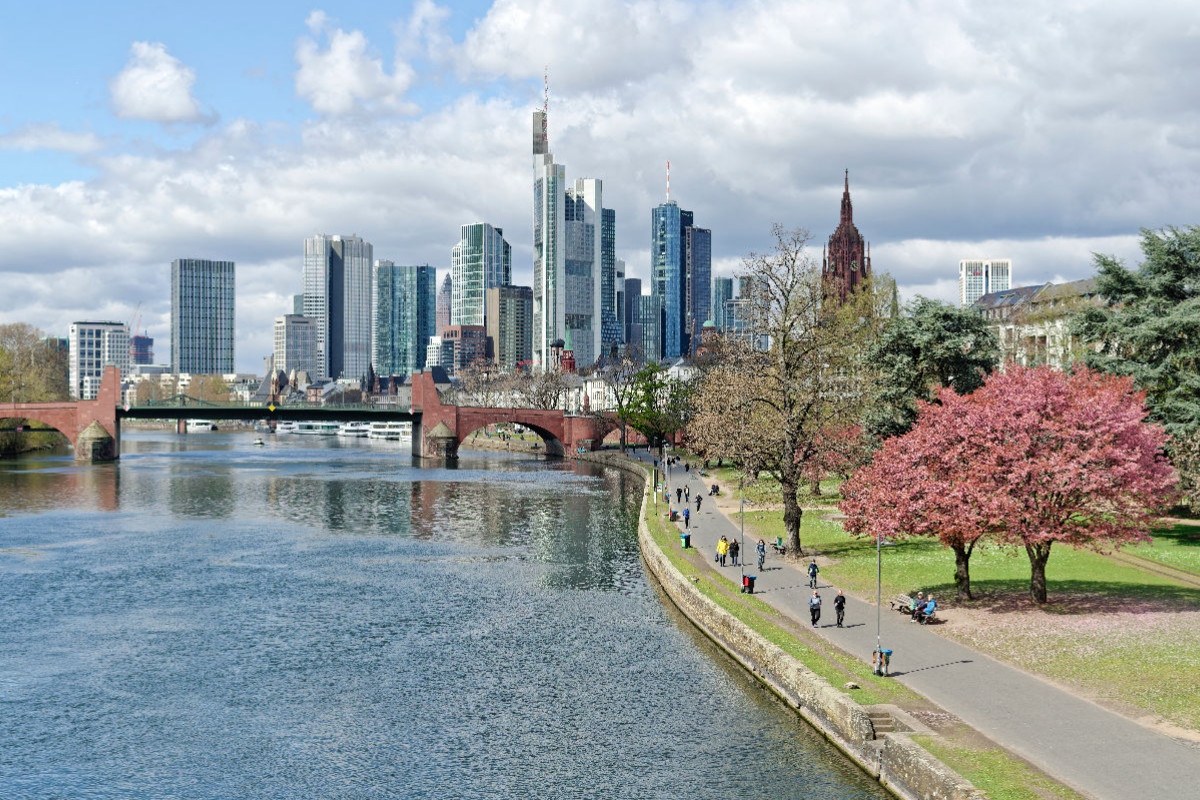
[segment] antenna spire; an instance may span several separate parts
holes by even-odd
[[[542,139],[543,143],[548,143],[548,117],[549,95],[548,70],[548,65],[546,65],[544,71],[544,98],[542,122]]]

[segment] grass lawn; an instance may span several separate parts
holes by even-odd
[[[1153,559],[1200,574],[1200,525],[1177,524],[1172,526],[1157,529],[1151,532],[1154,538],[1153,544],[1138,545],[1127,549],[1131,553]]]
[[[746,501],[752,504],[768,506],[778,506],[782,505],[780,484],[764,473],[757,480],[745,482],[744,487]],[[835,478],[820,481],[821,496],[810,495],[808,484],[802,487],[801,498],[803,504],[836,505],[840,500],[839,488],[843,480]],[[736,496],[739,482],[743,475],[741,471],[733,467],[709,468],[709,473],[724,486],[731,495]]]
[[[1195,654],[1200,651],[1200,592],[1121,564],[1098,554],[1055,545],[1047,566],[1049,604],[1039,609],[1028,599],[1029,565],[1025,552],[988,548],[975,551],[971,565],[973,601],[961,603],[954,601],[953,553],[932,542],[914,540],[883,548],[883,601],[898,594],[922,590],[933,593],[954,615],[938,632],[1006,661],[1077,688],[1081,693],[1131,712],[1150,712],[1186,729],[1200,730],[1200,681],[1178,679],[1195,673]],[[839,523],[806,511],[800,537],[806,552],[813,548],[833,561],[821,573],[860,597],[874,598],[877,556],[872,542],[848,536]],[[783,532],[781,511],[759,511],[746,513],[747,528],[772,539]],[[1164,538],[1162,552],[1189,553],[1189,546]]]
[[[873,675],[870,665],[839,650],[818,637],[812,636],[754,596],[740,595],[735,581],[694,564],[679,546],[678,529],[655,512],[653,504],[648,504],[645,519],[653,541],[681,573],[694,581],[700,592],[751,628],[790,654],[837,689],[847,694],[862,706],[889,703],[921,715],[930,723],[933,718],[951,718],[951,723],[935,724],[941,735],[913,737],[915,741],[997,800],[1035,800],[1049,798],[1061,800],[1082,800],[1078,795],[990,743],[981,744],[979,737],[949,715],[933,710],[928,701],[897,682]],[[854,681],[861,688],[850,690],[842,688],[847,681]]]

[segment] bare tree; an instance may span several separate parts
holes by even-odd
[[[621,426],[621,452],[625,453],[627,446],[627,410],[636,390],[635,378],[638,373],[638,364],[626,355],[610,363],[601,374],[602,379],[612,394],[617,407],[617,416]]]
[[[551,409],[562,408],[565,400],[567,388],[566,376],[559,367],[555,366],[539,371],[523,373],[513,392],[516,399],[524,408]]]
[[[890,300],[890,290],[881,291],[871,280],[842,303],[826,291],[818,263],[805,249],[811,235],[805,229],[787,230],[776,224],[773,229],[776,244],[768,254],[751,253],[744,261],[742,275],[751,281],[749,321],[754,341],[727,341],[714,353],[712,362],[704,372],[688,435],[708,453],[735,461],[751,479],[763,471],[780,482],[788,553],[802,555],[800,530],[803,512],[798,497],[811,463],[821,461],[832,445],[830,431],[849,430],[859,421],[864,407],[867,373],[861,358],[864,342],[876,332]]]

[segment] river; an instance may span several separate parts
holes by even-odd
[[[244,433],[191,434],[125,431],[118,463],[80,467],[62,452],[0,463],[0,798],[884,798],[887,794],[692,628],[660,594],[640,562],[635,533],[642,483],[630,475],[589,465],[463,450],[455,468],[420,469],[393,444],[278,435],[258,449]]]

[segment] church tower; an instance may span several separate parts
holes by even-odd
[[[847,169],[845,176],[845,186],[841,204],[841,216],[839,225],[828,241],[822,261],[822,274],[828,296],[842,302],[870,276],[870,259],[869,250],[853,221]]]

